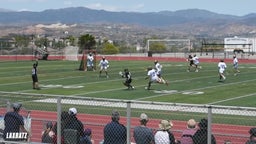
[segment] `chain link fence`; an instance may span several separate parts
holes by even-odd
[[[145,112],[147,120],[148,118],[147,127],[151,129],[153,136],[158,131],[166,127],[171,131],[177,141],[181,141],[183,132],[187,127],[187,121],[193,118],[196,122],[196,129],[199,129],[201,119],[207,118],[208,144],[210,144],[211,133],[215,138],[217,144],[230,142],[233,144],[238,144],[245,143],[249,138],[249,130],[256,125],[255,121],[256,109],[248,107],[239,107],[208,105],[183,104],[175,103],[152,102],[140,101],[132,101],[108,99],[92,98],[73,96],[52,95],[21,93],[5,93],[1,92],[2,99],[0,99],[0,119],[1,133],[4,129],[4,118],[7,111],[12,111],[11,104],[15,102],[22,103],[23,107],[20,113],[23,116],[24,120],[31,119],[31,126],[26,128],[30,133],[30,137],[25,141],[20,141],[17,143],[42,143],[43,132],[51,127],[50,137],[54,139],[51,143],[56,143],[75,144],[80,143],[81,139],[85,142],[88,136],[93,140],[95,144],[104,143],[114,142],[121,143],[136,143],[134,137],[134,128],[141,125],[140,121],[143,119],[140,115]],[[5,141],[1,134],[0,142],[9,143],[15,143],[15,142]],[[162,120],[170,121],[171,125],[164,125]],[[111,121],[116,120],[124,126],[117,125]],[[202,136],[201,139],[207,139],[207,137]],[[82,124],[82,127],[79,123],[79,120]]]

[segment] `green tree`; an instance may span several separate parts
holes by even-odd
[[[103,47],[102,52],[104,54],[115,54],[119,53],[119,49],[111,43],[107,42],[106,42]]]
[[[29,36],[19,35],[17,35],[13,38],[15,38],[17,48],[18,47],[27,47],[29,43],[30,39]]]
[[[80,48],[80,51],[85,50],[90,50],[94,48],[96,44],[95,37],[93,35],[87,34],[85,35],[81,35],[79,38],[78,44]]]
[[[76,38],[73,36],[71,35],[66,38],[69,40],[71,46],[75,46],[76,43],[75,42]]]
[[[166,47],[163,43],[159,42],[153,42],[155,43],[151,43],[149,46],[149,50],[156,53],[162,53],[166,51]]]
[[[35,40],[35,45],[38,47],[44,47],[42,46],[48,47],[49,41],[46,37],[43,37]]]

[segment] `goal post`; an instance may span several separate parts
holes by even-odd
[[[187,52],[191,50],[191,44],[190,39],[148,39],[147,42],[147,51],[153,53],[162,53],[179,52]]]
[[[74,61],[78,61],[78,55],[79,47],[71,46],[67,46],[66,48],[65,46],[64,53],[64,58],[65,60]]]

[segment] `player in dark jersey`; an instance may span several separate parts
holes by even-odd
[[[130,73],[128,69],[124,69],[124,72],[119,71],[121,72],[119,73],[123,78],[127,78],[126,79],[123,83],[124,85],[128,87],[128,89],[134,89],[134,86],[131,85],[132,79],[131,73]]]
[[[32,73],[32,80],[33,84],[32,82],[33,88],[34,89],[38,89],[39,90],[40,89],[38,85],[39,85],[38,82],[37,72],[38,60],[35,60],[37,61],[33,64]]]
[[[189,54],[187,59],[188,63],[188,67],[187,71],[190,72],[192,66],[193,68],[194,65],[193,58],[191,54]]]

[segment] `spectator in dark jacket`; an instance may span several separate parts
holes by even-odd
[[[25,128],[24,119],[19,113],[22,106],[22,104],[18,103],[14,103],[12,104],[13,108],[13,111],[10,111],[5,114],[4,121],[5,129],[4,127],[3,138],[7,141],[22,141],[27,140],[29,135],[29,131]],[[19,135],[23,132],[27,134],[25,135]]]
[[[193,136],[193,140],[194,144],[207,144],[207,142],[208,136],[207,138],[208,133],[207,129],[208,125],[208,120],[204,118],[203,120],[202,118],[198,125],[199,127],[199,128]],[[216,144],[216,140],[213,134],[211,137],[211,144]]]
[[[76,117],[77,113],[77,109],[75,108],[70,108],[68,114],[69,112],[70,117],[69,115],[69,120],[65,126],[64,125],[64,129],[72,129],[77,130],[78,134],[78,135],[82,137],[84,134],[84,127],[81,121]]]
[[[256,128],[251,128],[249,131],[250,137],[248,141],[247,140],[246,144],[256,144]]]
[[[112,118],[111,116],[112,121],[105,126],[104,129],[104,144],[126,144],[127,142],[127,133],[126,135],[127,130],[125,126],[124,125],[119,123],[120,115],[120,113],[118,111],[114,110],[112,112]]]

